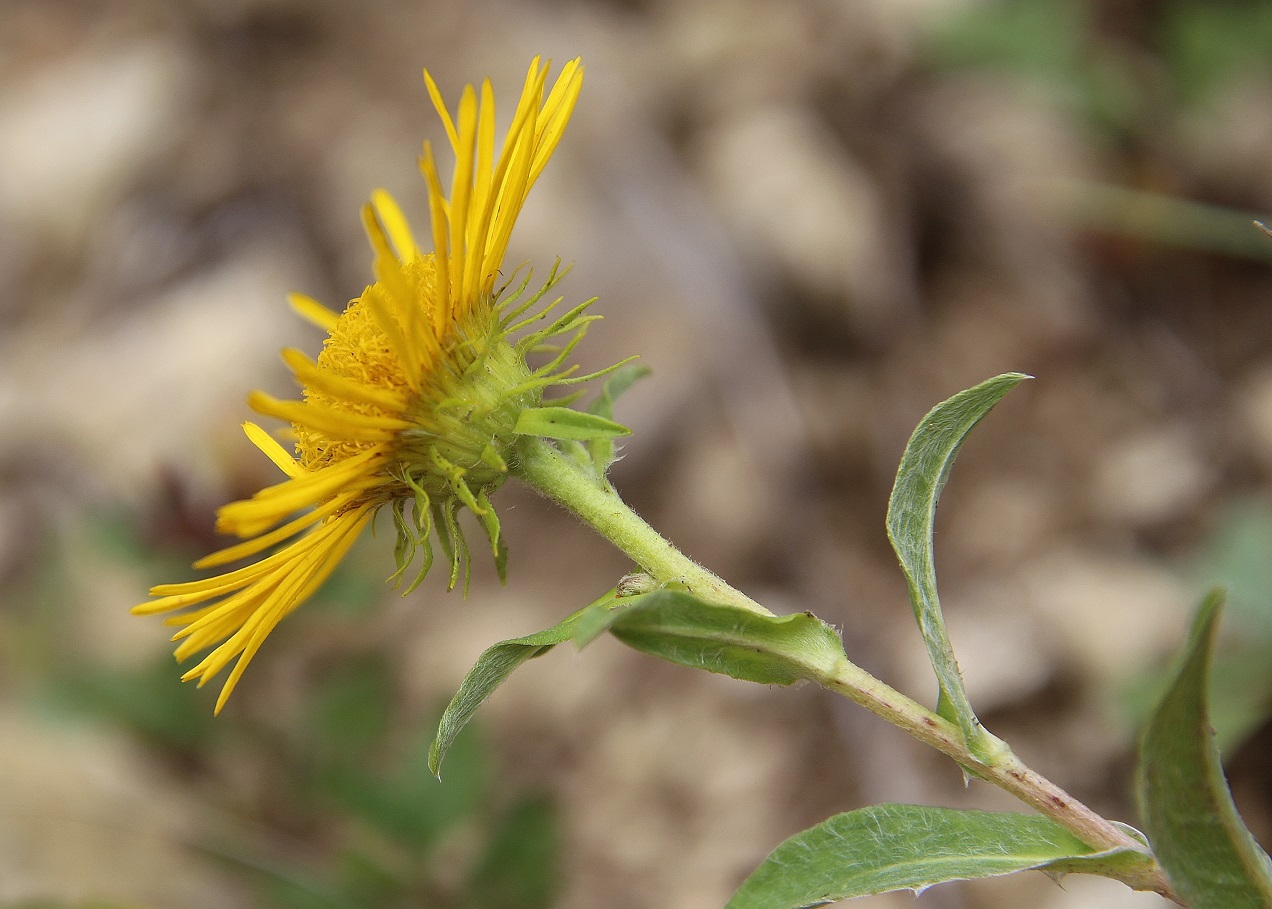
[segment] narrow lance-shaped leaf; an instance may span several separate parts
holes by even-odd
[[[501,642],[486,649],[465,677],[459,689],[443,713],[429,756],[429,769],[435,775],[440,776],[440,765],[456,737],[480,706],[515,669],[531,658],[541,655],[557,644],[574,639],[579,620],[593,612],[604,612],[617,602],[612,590],[596,601],[569,616],[553,627],[530,635]]]
[[[1224,776],[1207,711],[1209,666],[1215,633],[1225,600],[1222,590],[1215,590],[1203,601],[1194,622],[1181,667],[1151,718],[1140,745],[1139,794],[1146,832],[1171,884],[1191,909],[1267,909],[1272,906],[1272,865],[1237,813]]]
[[[583,441],[600,438],[612,438],[631,434],[629,429],[611,420],[589,413],[558,405],[523,409],[514,428],[514,433],[554,439]]]
[[[934,562],[933,533],[936,505],[960,448],[972,429],[1005,394],[1029,376],[1017,373],[1002,374],[956,395],[935,407],[919,424],[904,451],[887,512],[887,533],[906,577],[913,608],[940,686],[939,711],[958,724],[974,757],[989,762],[1002,744],[982,729],[967,698],[940,607]]]
[[[940,882],[980,878],[1033,869],[1053,871],[1095,870],[1125,861],[1150,861],[1145,855],[1128,850],[1098,853],[1045,816],[1008,813],[992,813],[913,805],[884,804],[837,815],[784,841],[746,880],[728,903],[725,909],[805,909],[845,899],[903,889],[919,891]]]

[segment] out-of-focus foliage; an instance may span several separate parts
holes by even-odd
[[[1192,2],[1176,2],[1170,8],[1162,27],[1161,48],[1178,95],[1185,101],[1206,101],[1234,80],[1256,71],[1272,75],[1272,6],[1258,2],[1210,1],[1192,0]]]
[[[1227,586],[1228,604],[1225,620],[1230,627],[1228,633],[1221,636],[1213,667],[1211,720],[1222,748],[1231,748],[1240,742],[1272,713],[1272,559],[1272,512],[1264,503],[1246,502],[1230,505],[1201,554],[1193,573],[1200,583],[1221,583]]]
[[[1201,546],[1189,573],[1197,586],[1220,584],[1226,588],[1228,601],[1223,632],[1218,636],[1211,669],[1210,721],[1221,753],[1231,754],[1272,715],[1272,567],[1267,554],[1272,551],[1272,514],[1264,503],[1236,502],[1223,511],[1212,533]],[[1123,706],[1136,725],[1141,725],[1167,688],[1167,666],[1156,671],[1129,680],[1122,694]]]
[[[1098,37],[1098,5],[1086,1],[1058,3],[1047,0],[1002,0],[973,5],[940,25],[931,35],[930,59],[939,66],[999,68],[1045,83],[1102,125],[1128,127],[1160,102],[1205,103],[1235,80],[1272,68],[1272,6],[1251,2],[1174,2],[1163,13],[1150,40],[1155,55],[1151,63],[1128,46]]]
[[[28,680],[32,702],[55,714],[112,725],[127,732],[154,759],[204,794],[206,816],[188,849],[246,881],[264,906],[298,909],[411,906],[537,909],[553,905],[558,879],[558,841],[553,801],[541,794],[519,794],[492,779],[487,748],[472,729],[456,739],[444,784],[427,771],[434,716],[412,716],[404,697],[402,674],[382,652],[357,647],[328,660],[285,715],[262,715],[247,709],[212,718],[208,692],[180,682],[168,656],[127,667],[59,650],[57,630],[34,620],[28,638],[44,656]],[[298,613],[291,633],[304,636],[306,622],[346,623],[381,591],[370,592],[372,559],[355,558],[332,579],[311,609]],[[137,563],[150,572],[171,554],[141,545],[125,519],[99,518],[90,534],[109,559]],[[51,541],[34,575],[46,594],[58,588],[45,582],[59,573],[65,550]],[[228,768],[254,768],[254,780]]]
[[[934,31],[929,55],[937,66],[968,69],[985,68],[1013,72],[1045,87],[1095,124],[1114,133],[1133,128],[1144,109],[1145,97],[1138,91],[1131,63],[1122,49],[1093,41],[1092,14],[1085,2],[1055,3],[1044,0],[1005,0],[1001,2],[972,6]]]

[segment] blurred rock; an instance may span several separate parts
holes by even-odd
[[[1253,455],[1266,470],[1272,470],[1272,364],[1265,362],[1254,367],[1241,381],[1236,397],[1238,412],[1249,440]]]
[[[1189,428],[1181,425],[1162,425],[1122,440],[1103,452],[1097,463],[1091,492],[1094,509],[1110,520],[1138,528],[1159,526],[1180,517],[1203,501],[1217,480],[1215,469],[1207,462],[1199,445]]]
[[[859,462],[868,464],[875,431],[873,409],[878,405],[874,398],[877,393],[870,376],[863,370],[854,370],[839,362],[825,363],[810,361],[791,364],[792,379],[811,447],[818,457],[827,461],[828,470],[845,473]]]
[[[698,168],[716,206],[742,239],[744,249],[763,266],[776,267],[822,297],[834,300],[844,307],[847,323],[868,336],[876,333],[894,316],[898,298],[894,277],[900,264],[898,252],[887,245],[890,232],[883,200],[879,197],[875,181],[804,108],[776,105],[749,111],[737,118],[717,124],[704,135],[695,153]]]
[[[1178,648],[1185,638],[1194,592],[1169,569],[1140,558],[1123,557],[1075,548],[1051,552],[1023,569],[1022,576],[1027,598],[1026,607],[1045,625],[1041,632],[1056,653],[1094,687],[1103,688],[1116,681],[1124,679]]]
[[[970,701],[981,714],[1020,705],[1044,689],[1053,679],[1057,668],[1054,649],[1034,615],[1019,608],[1025,593],[1019,584],[1008,582],[981,584],[951,591],[943,600],[949,632],[962,672]],[[931,689],[935,682],[922,645],[906,649],[913,659],[912,684],[923,681],[923,687],[916,686],[910,690]],[[918,637],[917,629],[911,628],[912,636]]]
[[[661,60],[655,70],[655,84],[674,94],[676,84],[690,83],[698,88],[696,95],[707,116],[772,104],[785,106],[806,91],[832,60],[838,44],[828,32],[841,17],[822,17],[808,4],[771,4],[761,0],[702,0],[690,3],[666,3],[660,13],[652,39],[664,45],[671,67]]]
[[[680,909],[723,904],[742,878],[775,845],[769,827],[782,812],[785,795],[778,769],[789,759],[792,743],[784,740],[772,719],[742,708],[744,695],[726,678],[702,676],[690,684],[694,697],[661,700],[640,710],[625,711],[600,728],[591,759],[570,778],[566,795],[569,805],[588,806],[575,833],[573,861],[603,872],[568,894],[563,906],[570,909],[601,905]]]
[[[7,709],[0,711],[0,855],[0,902],[105,903],[217,909],[248,905],[242,885],[195,856],[196,832],[205,819],[203,807],[180,787],[164,779],[155,767],[115,736],[95,729],[50,729]]]
[[[0,97],[0,220],[24,230],[47,232],[63,243],[80,237],[100,216],[103,208],[116,202],[127,190],[130,182],[168,154],[176,142],[189,108],[192,77],[188,59],[177,44],[159,37],[130,44],[95,47],[43,62],[30,71],[5,75],[5,91]]]
[[[957,506],[942,510],[940,528],[943,557],[982,566],[989,565],[1010,572],[1052,540],[1064,509],[1051,490],[1035,476],[996,476],[985,479],[957,499]]]
[[[955,78],[930,87],[914,112],[914,129],[924,138],[919,150],[948,182],[942,188],[952,201],[969,192],[959,206],[953,242],[970,253],[968,265],[981,266],[992,261],[999,281],[1011,277],[1023,287],[1016,294],[1035,330],[1067,335],[1083,327],[1088,293],[1065,220],[1066,181],[1082,180],[1096,168],[1096,162],[1076,123],[1066,116],[1061,105],[1005,75],[998,79],[971,77]]]
[[[759,472],[756,464],[727,427],[699,426],[694,445],[689,449],[687,462],[662,492],[678,506],[665,523],[663,531],[693,551],[694,557],[708,564],[720,564],[734,554],[751,552],[762,545],[769,528],[780,525],[785,513],[799,505],[778,498],[773,484]],[[677,527],[677,522],[689,517],[688,526]]]
[[[1093,876],[1076,874],[1065,876],[1058,885],[1031,896],[1029,901],[1041,909],[1168,909],[1176,904],[1154,893],[1132,891],[1119,882]]]
[[[1181,113],[1179,134],[1191,157],[1208,177],[1231,192],[1252,193],[1258,207],[1264,210],[1272,208],[1272,76],[1263,68],[1216,93],[1204,103]]]
[[[207,443],[249,414],[241,402],[248,391],[263,384],[283,392],[277,356],[281,346],[304,346],[305,329],[286,304],[286,293],[305,284],[300,264],[283,250],[263,248],[216,269],[190,278],[138,313],[103,326],[41,323],[0,340],[0,422],[12,431],[0,441],[0,460],[46,451],[48,460],[74,472],[82,485],[131,502],[145,499],[161,469],[176,464],[204,489],[221,487],[221,451]]]

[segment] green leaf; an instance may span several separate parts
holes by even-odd
[[[1272,863],[1258,845],[1238,815],[1225,779],[1207,713],[1209,667],[1217,624],[1224,605],[1223,590],[1215,590],[1204,600],[1196,616],[1178,673],[1152,716],[1140,745],[1139,795],[1146,831],[1166,875],[1185,903],[1194,909],[1266,909],[1272,905]]]
[[[612,438],[631,434],[629,429],[613,421],[597,415],[575,410],[569,407],[547,406],[522,410],[514,428],[516,434],[563,440],[575,440],[582,441],[601,438]]]
[[[903,454],[887,512],[887,533],[906,577],[912,603],[939,685],[941,713],[959,725],[972,754],[984,762],[990,762],[1002,743],[982,729],[970,705],[944,623],[938,595],[933,550],[933,529],[937,502],[963,442],[972,429],[1005,394],[1029,376],[1011,372],[994,378],[956,395],[935,407],[918,425]]]
[[[1264,66],[1272,51],[1272,9],[1265,4],[1212,4],[1173,4],[1165,10],[1162,32],[1162,55],[1179,94],[1185,102],[1202,103],[1212,100],[1216,93],[1232,89],[1233,83]]]
[[[384,836],[416,853],[426,850],[453,829],[478,815],[488,792],[488,774],[485,748],[470,725],[449,749],[455,757],[445,785],[441,785],[428,772],[432,743],[431,736],[422,735],[388,773],[363,767],[332,765],[322,770],[319,780],[320,792],[340,806],[347,813],[361,820]]]
[[[708,602],[684,591],[664,589],[618,601],[618,608],[580,616],[576,639],[581,646],[605,629],[632,648],[683,665],[763,684],[790,684],[803,679],[818,680],[833,676],[847,660],[838,633],[808,612],[779,617],[761,615],[741,608]]]
[[[429,756],[429,768],[435,776],[451,744],[485,699],[521,664],[570,639],[581,648],[606,631],[635,649],[684,665],[764,684],[789,684],[804,679],[818,680],[834,676],[847,659],[836,631],[810,614],[774,617],[704,601],[685,591],[662,589],[650,593],[620,598],[612,591],[547,630],[495,644],[481,654],[442,716]]]
[[[391,727],[396,690],[394,675],[387,659],[379,655],[368,654],[345,660],[328,667],[322,678],[311,688],[308,697],[306,724],[309,736],[306,747],[311,759],[323,764],[356,765],[380,749]]]
[[[650,374],[651,370],[644,365],[628,364],[615,370],[603,384],[600,394],[588,407],[588,412],[594,415],[612,421],[614,402],[636,382]],[[598,476],[604,477],[615,458],[613,438],[603,436],[592,439],[588,443],[592,461]]]
[[[1272,700],[1272,561],[1266,557],[1272,550],[1272,507],[1257,498],[1239,499],[1225,507],[1196,564],[1188,573],[1206,587],[1221,582],[1226,588],[1225,619],[1231,632],[1213,656],[1210,678],[1209,716],[1221,754],[1232,751],[1263,723]],[[1152,693],[1159,696],[1165,689],[1165,670],[1160,685]],[[1147,707],[1140,716],[1147,717]]]
[[[1059,870],[1067,863],[1097,856],[1092,849],[1045,816],[969,811],[914,805],[884,804],[837,815],[784,841],[751,875],[728,902],[726,909],[803,909],[854,897],[904,889],[920,891],[936,883],[993,876],[1030,869]]]
[[[73,667],[62,672],[53,688],[55,697],[73,709],[86,711],[119,724],[136,736],[157,747],[189,752],[210,748],[220,731],[213,720],[205,692],[182,683],[172,669],[172,658],[165,654],[160,660],[138,669],[123,670]]]
[[[526,636],[500,642],[486,649],[466,676],[441,717],[435,739],[430,749],[428,764],[431,773],[440,778],[440,766],[459,732],[467,724],[478,708],[514,670],[528,660],[547,652],[555,645],[574,638],[578,621],[586,614],[608,608],[616,601],[612,590],[592,604],[573,614],[551,628]]]
[[[385,906],[400,905],[409,897],[410,883],[399,869],[388,867],[384,857],[373,847],[365,851],[358,846],[346,846],[337,854],[328,858],[326,864],[336,869],[334,876],[336,889],[351,903],[361,909],[378,909]]]
[[[466,903],[473,907],[499,907],[503,909],[546,909],[552,905],[560,883],[560,836],[555,809],[551,801],[543,796],[530,796],[515,805],[494,832],[483,855],[470,872]]]
[[[650,375],[652,371],[648,366],[630,363],[619,367],[606,379],[598,396],[588,407],[588,412],[607,419],[613,419],[613,404],[638,381]]]

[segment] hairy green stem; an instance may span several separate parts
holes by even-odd
[[[835,673],[818,679],[823,686],[851,700],[953,759],[970,774],[998,786],[1046,816],[1097,850],[1127,849],[1145,853],[1143,844],[1025,765],[1005,745],[988,764],[974,757],[958,727],[846,660]],[[628,555],[659,584],[678,583],[703,598],[770,616],[774,614],[706,569],[686,557],[627,506],[610,484],[585,470],[542,439],[525,437],[518,446],[516,463],[510,464],[511,471],[540,493],[565,507]],[[1152,890],[1178,902],[1158,864],[1152,863],[1122,873],[1116,878],[1137,890]]]
[[[949,756],[970,774],[999,787],[1057,823],[1084,842],[1098,850],[1127,849],[1142,853],[1147,851],[1142,843],[1024,764],[1008,748],[990,764],[980,763],[967,746],[960,728],[919,704],[853,664],[847,663],[836,674],[819,680],[823,686],[855,702],[924,743]],[[1161,868],[1155,863],[1130,870],[1116,878],[1136,890],[1151,890],[1178,902]]]
[[[609,482],[585,471],[547,442],[527,435],[518,445],[516,462],[509,465],[511,471],[536,490],[571,511],[626,554],[659,584],[681,583],[691,592],[710,600],[770,616],[771,612],[686,556],[659,534],[622,500]]]

